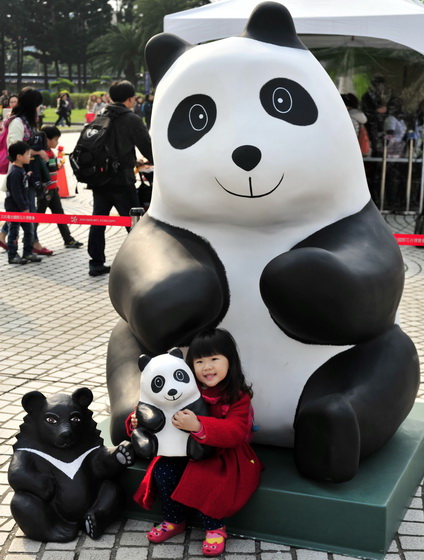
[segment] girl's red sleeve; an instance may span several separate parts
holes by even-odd
[[[246,437],[251,428],[250,421],[250,404],[251,400],[249,395],[245,394],[237,401],[229,406],[227,414],[223,418],[219,418],[202,416],[198,416],[203,428],[202,437],[197,437],[192,432],[192,437],[203,444],[206,444],[214,447],[229,448],[235,447],[242,442],[246,440]]]

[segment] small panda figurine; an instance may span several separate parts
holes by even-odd
[[[175,413],[184,409],[192,410],[196,415],[208,416],[207,406],[201,396],[192,372],[183,359],[183,354],[180,349],[174,348],[168,353],[151,358],[146,355],[141,355],[139,359],[139,368],[142,373],[140,383],[140,400],[135,411],[139,426],[133,431],[131,438],[136,454],[143,458],[149,459],[157,455],[164,456],[187,456],[192,459],[198,460],[210,456],[211,448],[201,444],[189,437],[189,433],[178,429],[172,425],[172,418]]]
[[[370,197],[358,141],[342,98],[325,70],[298,38],[289,11],[279,3],[265,2],[256,7],[241,35],[195,46],[167,33],[153,37],[146,46],[146,61],[156,90],[151,127],[155,172],[152,201],[148,211],[121,246],[112,266],[109,287],[111,300],[121,319],[111,334],[107,369],[114,442],[122,439],[123,418],[129,412],[137,381],[136,360],[140,353],[159,354],[174,346],[188,346],[199,329],[221,326],[231,332],[239,347],[246,375],[254,390],[255,419],[260,428],[253,438],[256,443],[294,448],[295,463],[303,476],[336,482],[348,480],[356,474],[359,462],[387,443],[413,406],[419,385],[419,364],[415,346],[396,322],[404,281],[404,266],[398,245]]]

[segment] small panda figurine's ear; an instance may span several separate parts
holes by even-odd
[[[183,359],[183,353],[181,349],[177,347],[173,347],[168,353],[173,356],[179,358]]]
[[[301,42],[296,32],[292,16],[286,7],[278,3],[269,1],[259,4],[253,11],[241,36],[276,45],[302,49],[306,49],[305,45]]]
[[[25,394],[22,398],[21,402],[24,409],[27,413],[31,413],[39,411],[46,400],[45,395],[38,391],[32,391]]]
[[[140,370],[140,372],[144,372],[143,371],[147,365],[151,360],[151,357],[145,354],[143,354],[139,356],[138,362],[138,366]]]
[[[80,388],[78,389],[72,393],[72,399],[78,403],[82,408],[86,408],[90,405],[93,400],[93,395],[92,391],[88,388]]]
[[[178,58],[187,50],[193,46],[173,34],[165,33],[161,33],[151,38],[146,45],[145,52],[145,60],[149,71],[152,84],[156,87],[159,82],[167,71]]]

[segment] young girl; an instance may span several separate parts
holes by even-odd
[[[227,535],[223,519],[232,516],[243,507],[258,486],[262,465],[249,444],[253,419],[251,403],[252,391],[246,382],[235,342],[231,334],[222,329],[201,331],[194,339],[190,346],[186,361],[195,373],[203,399],[210,405],[210,417],[197,416],[190,410],[181,410],[173,416],[173,425],[179,429],[189,431],[197,441],[216,448],[214,456],[200,461],[190,461],[183,457],[157,457],[151,462],[144,478],[134,497],[139,504],[149,510],[152,506],[156,488],[162,500],[162,513],[165,521],[150,530],[147,536],[150,541],[157,544],[185,531],[187,507],[197,509],[206,534],[202,550],[204,556],[216,556],[224,552]],[[138,425],[134,413],[127,420],[129,434]]]

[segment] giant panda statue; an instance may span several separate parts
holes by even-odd
[[[193,47],[172,34],[153,36],[146,48],[146,61],[156,90],[151,129],[155,167],[153,195],[149,211],[134,228],[115,257],[110,277],[110,298],[121,319],[113,331],[109,346],[107,371],[114,441],[122,440],[124,420],[138,398],[138,354],[159,354],[174,346],[186,346],[199,329],[220,325],[228,329],[237,341],[249,382],[253,382],[255,419],[259,427],[255,442],[293,448],[300,473],[319,480],[346,481],[355,475],[360,460],[386,444],[413,406],[419,383],[419,365],[415,346],[395,321],[404,281],[404,266],[397,243],[370,198],[357,138],[341,97],[324,69],[297,37],[290,13],[280,4],[266,1],[255,8],[242,35]]]

